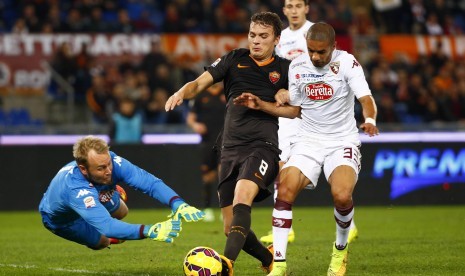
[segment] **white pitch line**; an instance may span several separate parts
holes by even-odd
[[[100,272],[88,270],[81,269],[77,269],[55,268],[49,268],[51,267],[45,269],[56,271],[71,273],[86,274],[96,274],[107,275],[128,276],[148,276],[151,274],[132,274],[113,272]],[[0,267],[7,267],[23,269],[39,269],[40,267],[35,265],[31,265],[11,264],[4,264],[0,263]]]

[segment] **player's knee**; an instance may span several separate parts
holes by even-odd
[[[352,205],[352,194],[350,193],[344,193],[343,192],[333,195],[333,199],[334,203],[335,206],[339,206],[342,208],[347,207]]]
[[[99,250],[107,248],[110,244],[110,240],[106,237],[107,236],[101,235],[100,239],[98,243],[99,244],[97,244],[93,246],[89,246],[87,247],[93,250]]]
[[[293,202],[295,198],[296,194],[296,191],[285,185],[280,185],[278,189],[278,193],[277,198],[285,202]]]

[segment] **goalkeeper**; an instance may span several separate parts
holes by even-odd
[[[102,139],[92,136],[87,136],[77,141],[73,147],[73,155],[75,160],[61,168],[51,182],[40,203],[39,208],[44,226],[53,233],[63,238],[86,246],[92,249],[97,250],[105,248],[112,244],[120,243],[126,240],[135,240],[148,238],[157,241],[172,243],[181,230],[181,218],[188,222],[202,220],[205,216],[203,212],[187,204],[169,187],[160,179],[110,151],[107,143]],[[121,221],[128,213],[128,208],[125,203],[126,193],[117,183],[124,183],[150,196],[171,208],[172,212],[168,220],[152,224],[132,224]]]

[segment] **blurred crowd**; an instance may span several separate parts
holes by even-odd
[[[111,33],[177,33],[182,32],[225,33],[240,33],[247,32],[251,14],[261,11],[274,11],[285,19],[282,13],[283,0],[184,0],[162,1],[138,0],[24,0],[2,0],[0,4],[0,31],[19,33],[75,33],[88,32]],[[327,0],[310,0],[309,21],[325,21],[332,24],[340,35],[353,30],[363,33],[416,33],[437,35],[442,34],[463,34],[465,30],[465,1],[461,0]]]
[[[439,44],[436,51],[428,56],[420,56],[416,62],[411,62],[400,54],[394,61],[389,63],[381,54],[377,54],[365,67],[369,84],[378,107],[378,121],[388,123],[420,123],[443,122],[465,122],[465,76],[465,59],[451,60],[442,50]]]
[[[216,33],[240,33],[247,32],[249,19],[252,14],[259,11],[274,11],[285,20],[282,10],[283,0],[243,0],[239,1],[229,0],[176,0],[170,1],[124,0],[114,1],[108,0],[4,0],[0,4],[0,31],[18,33],[78,33],[82,32],[93,33],[168,33],[191,32]],[[370,1],[356,0],[310,0],[310,12],[308,17],[311,22],[325,21],[333,25],[337,33],[342,34],[353,32],[364,34],[371,33],[407,33],[439,35],[444,34],[463,34],[465,30],[465,0],[374,0]]]
[[[69,83],[74,87],[76,104],[85,103],[92,112],[93,122],[100,124],[111,123],[113,113],[119,111],[120,102],[130,100],[135,103],[134,112],[141,115],[144,123],[155,124],[173,124],[184,123],[188,110],[187,101],[185,106],[168,113],[164,109],[164,105],[169,96],[185,83],[196,78],[199,72],[194,70],[195,66],[185,60],[181,63],[173,60],[167,55],[163,53],[158,42],[154,41],[151,45],[151,51],[139,60],[135,60],[132,56],[126,53],[121,56],[118,62],[111,62],[99,63],[84,47],[80,53],[73,54],[68,44],[64,43],[56,52],[50,63],[52,68],[57,72]],[[52,79],[49,93],[53,94],[55,98],[60,98],[60,91]]]
[[[125,0],[114,1],[106,0],[3,0],[0,4],[0,32],[21,34],[26,33],[241,33],[247,33],[250,15],[259,11],[273,11],[280,15],[286,24],[282,10],[283,0],[175,0],[171,1]],[[195,78],[199,72],[196,68],[207,65],[210,59],[200,66],[194,66],[190,62],[176,63],[160,50],[160,45],[153,43],[151,52],[136,63],[129,57],[122,56],[122,63],[100,67],[85,48],[79,53],[72,53],[67,44],[63,44],[56,52],[51,62],[52,67],[74,86],[76,93],[76,100],[85,103],[92,111],[94,123],[111,123],[112,114],[118,110],[120,101],[130,99],[136,103],[134,113],[141,114],[144,122],[154,124],[168,124],[185,123],[188,106],[176,113],[164,113],[164,101],[184,83]],[[443,52],[439,44],[436,52],[429,56],[423,56],[413,62],[400,55],[393,61],[388,61],[380,54],[373,55],[363,65],[379,110],[378,121],[408,123],[441,121],[448,122],[465,120],[465,59],[450,60]],[[374,0],[370,1],[344,0],[310,0],[310,12],[307,19],[314,22],[325,21],[333,25],[338,35],[363,36],[375,37],[381,34],[465,35],[465,0]],[[51,94],[55,89],[53,81],[50,88]]]

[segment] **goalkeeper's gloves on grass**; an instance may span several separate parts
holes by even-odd
[[[157,223],[153,225],[145,225],[144,230],[144,236],[151,239],[155,241],[161,241],[169,243],[174,243],[174,238],[179,236],[179,233],[182,229],[180,220],[170,220],[172,219],[166,221]]]
[[[172,212],[170,216],[173,220],[181,220],[182,217],[186,222],[196,222],[204,219],[205,215],[206,214],[202,211],[186,203],[182,203],[176,210],[174,213]]]

